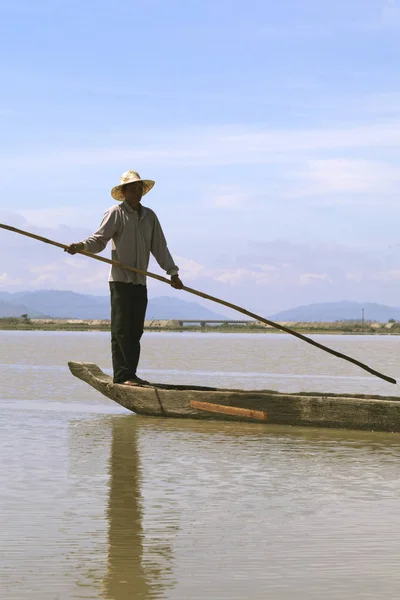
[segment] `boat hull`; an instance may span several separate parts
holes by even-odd
[[[302,393],[289,394],[268,390],[240,390],[195,386],[175,386],[164,384],[154,384],[147,386],[133,387],[113,383],[112,378],[93,363],[68,362],[72,374],[91,386],[104,395],[129,410],[139,414],[168,417],[229,420],[299,426],[323,427],[378,431],[400,432],[400,398],[379,396]]]

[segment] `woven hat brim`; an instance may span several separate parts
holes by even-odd
[[[155,181],[149,180],[136,180],[136,181],[130,182],[116,186],[111,190],[111,195],[115,200],[119,201],[123,201],[126,199],[125,198],[121,190],[123,186],[128,184],[129,183],[134,183],[137,181],[140,181],[143,183],[143,196],[149,192],[153,187],[155,185]]]

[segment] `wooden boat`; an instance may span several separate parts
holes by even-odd
[[[139,414],[169,417],[182,417],[198,419],[215,419],[301,426],[340,428],[396,432],[400,432],[400,398],[388,396],[381,396],[308,393],[281,393],[269,390],[241,390],[196,386],[159,384],[155,383],[148,386],[133,387],[113,383],[113,379],[93,363],[68,362],[72,374],[90,385],[104,395],[127,409]]]

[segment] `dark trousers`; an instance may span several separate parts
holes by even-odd
[[[135,376],[140,354],[140,340],[142,336],[147,305],[147,289],[145,285],[117,282],[110,282],[111,308],[111,335],[112,357],[114,376],[114,383],[122,383]]]

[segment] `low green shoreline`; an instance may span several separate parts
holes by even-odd
[[[33,330],[46,331],[110,331],[110,320],[43,319],[31,319],[27,317],[11,317],[9,318],[0,318],[0,330],[29,331]],[[380,323],[366,323],[348,321],[344,322],[324,323],[280,323],[295,331],[306,335],[317,334],[326,334],[349,335],[353,334],[364,335],[400,335],[400,322]],[[190,325],[177,325],[177,321],[145,321],[145,331],[169,332],[183,332],[188,331],[206,333],[254,333],[267,334],[282,333],[280,330],[254,322],[244,322],[244,324],[229,325],[223,324],[210,326]]]

